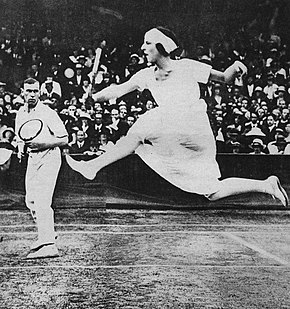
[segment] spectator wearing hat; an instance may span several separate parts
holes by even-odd
[[[281,115],[282,113],[279,108],[274,108],[271,113],[273,115],[275,122],[276,127],[278,125],[278,121],[281,119]]]
[[[285,103],[285,107],[284,105],[282,108],[286,107],[287,104],[288,106],[288,100],[289,102],[286,91],[286,87],[284,85],[280,85],[276,91],[275,94],[275,98],[273,100],[273,107],[277,107],[279,106],[281,101],[283,102],[282,105]]]
[[[240,135],[243,131],[244,133],[245,122],[246,124],[246,119],[244,115],[240,110],[240,109],[236,107],[236,108],[233,109],[232,113],[232,117],[228,124],[228,127],[237,129],[239,132]]]
[[[78,65],[79,64],[83,65],[82,66],[82,73],[85,75],[89,75],[89,74],[91,71],[93,69],[87,66],[86,65],[86,60],[87,60],[85,55],[83,54],[81,54],[77,56]]]
[[[14,97],[15,97],[17,96],[12,93],[7,91],[6,88],[6,83],[2,82],[0,82],[0,98],[4,100],[3,101],[4,105],[9,104],[12,102]]]
[[[75,72],[74,76],[70,79],[70,82],[73,88],[73,90],[75,94],[78,99],[82,97],[83,93],[83,88],[82,90],[84,80],[86,80],[90,81],[89,76],[83,72],[83,67],[81,64],[77,63],[75,67]]]
[[[119,111],[120,119],[126,121],[126,118],[128,113],[127,106],[125,105],[119,105]]]
[[[251,98],[253,96],[255,88],[254,79],[254,78],[253,74],[248,74],[248,75],[244,84],[241,90],[241,94],[249,98]]]
[[[68,57],[69,63],[69,65],[67,66],[71,67],[75,67],[75,66],[78,62],[77,58],[78,56],[78,49],[76,48],[74,48],[71,52],[70,56]]]
[[[98,113],[96,113],[94,118],[93,127],[94,131],[93,129],[94,138],[98,141],[101,134],[106,134],[109,140],[111,140],[111,135],[110,131],[104,123],[102,114]]]
[[[212,110],[216,105],[220,105],[221,103],[226,101],[226,99],[225,95],[222,94],[221,84],[219,83],[215,83],[214,85],[213,83],[213,88],[212,95],[206,99],[207,105],[208,103],[209,110]]]
[[[283,130],[284,130],[286,126],[289,122],[290,121],[289,114],[290,116],[290,112],[288,108],[283,108],[285,109],[282,109],[281,117],[278,121],[277,123],[277,127]]]
[[[259,105],[262,101],[266,101],[267,102],[266,94],[263,91],[262,87],[260,86],[256,86],[254,90],[253,96],[252,96],[256,101]]]
[[[33,63],[27,70],[26,74],[26,78],[33,78],[35,79],[41,83],[44,81],[43,73],[41,71],[38,64],[37,63]]]
[[[54,81],[53,76],[51,73],[47,75],[45,82],[41,84],[40,93],[41,95],[45,95],[49,98],[52,98],[54,93],[59,99],[62,97],[62,93],[61,86],[59,82]]]
[[[0,133],[2,133],[0,139],[0,172],[5,171],[9,169],[11,161],[11,157],[16,148],[16,143],[13,143],[15,137],[15,133],[13,128],[11,127],[7,127]]]
[[[233,153],[233,148],[237,146],[237,142],[240,144],[240,131],[234,127],[232,126],[228,126],[226,130],[226,139],[225,143],[224,148],[225,153]],[[241,145],[239,145],[239,149],[241,146]]]
[[[92,159],[92,155],[93,157],[97,157],[98,155],[98,149],[99,143],[97,139],[95,138],[93,138],[90,142],[90,149],[84,152],[84,155],[87,155],[91,157],[88,159]]]
[[[254,128],[260,128],[260,126],[258,116],[256,113],[250,113],[250,119],[249,119],[250,121],[245,123],[244,126],[244,131],[241,133],[244,135],[251,131]]]
[[[244,113],[248,112],[250,107],[249,104],[249,99],[246,97],[241,97],[241,111],[244,111]]]
[[[70,150],[68,151],[72,154],[85,154],[83,153],[90,150],[90,142],[88,138],[86,133],[80,129],[76,131],[76,142],[70,145]]]
[[[81,90],[82,92],[81,101],[84,102],[90,97],[92,97],[92,85],[88,79],[85,79],[81,82],[83,82]]]
[[[225,145],[225,138],[226,134],[222,116],[217,116],[214,130],[213,130],[216,141],[217,154],[218,153],[224,153],[226,152]]]
[[[88,140],[91,140],[94,134],[94,128],[92,122],[92,120],[88,113],[84,112],[81,112],[79,115],[79,117],[77,123],[77,127],[86,134]]]
[[[281,113],[283,109],[287,108],[287,104],[285,100],[279,100],[278,102],[277,100],[277,105],[273,107],[276,109],[280,111],[280,113]]]
[[[126,117],[126,121],[129,127],[129,130],[131,128],[136,121],[135,117],[133,115],[129,115]]]
[[[53,78],[54,81],[58,82],[62,85],[64,83],[65,83],[64,71],[65,67],[63,63],[62,64],[60,56],[59,54],[55,54],[55,62],[51,64],[50,73]]]
[[[129,62],[125,69],[125,75],[126,79],[128,79],[137,72],[144,67],[141,65],[140,64],[140,59],[139,55],[135,53],[136,54],[132,54],[129,58]]]
[[[114,143],[108,139],[108,136],[106,134],[102,133],[99,137],[98,150],[97,154],[98,156],[101,155],[106,152],[110,150],[114,145]]]
[[[265,149],[266,151],[266,147],[263,142],[262,139],[259,138],[255,138],[249,146],[252,151],[248,153],[251,154],[266,154]]]
[[[265,123],[266,119],[266,113],[264,108],[260,107],[258,109],[257,107],[256,113],[258,117],[258,121],[260,127],[261,126]]]
[[[277,128],[276,131],[275,140],[269,143],[268,143],[267,147],[269,151],[270,154],[284,154],[284,151],[286,147],[287,143],[284,135],[284,131],[281,129]]]
[[[147,111],[151,110],[155,108],[155,105],[153,101],[151,100],[147,100],[145,104],[145,110]]]
[[[272,73],[273,73],[275,80],[277,84],[284,83],[284,82],[286,78],[286,71],[281,65],[280,61],[276,60],[274,60],[271,62],[271,66],[270,68]]]
[[[129,127],[126,121],[121,119],[120,118],[119,110],[116,108],[112,108],[111,113],[111,122],[108,127],[111,131],[111,138],[114,143],[116,143],[121,137],[126,135],[129,129]]]
[[[240,103],[243,96],[242,96],[241,92],[241,88],[235,85],[232,89],[230,96],[232,101],[238,104]]]
[[[274,75],[270,73],[267,77],[267,84],[264,88],[263,91],[266,95],[266,96],[270,103],[271,102],[272,102],[275,96],[275,94],[278,88],[278,86],[275,82],[274,84]]]
[[[266,121],[266,122],[262,128],[262,131],[265,135],[265,142],[266,144],[270,143],[270,142],[275,140],[276,131],[277,127],[275,124],[275,120],[273,115],[271,114],[267,116]]]

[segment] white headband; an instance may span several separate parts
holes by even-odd
[[[150,41],[156,44],[158,43],[162,44],[166,52],[169,54],[178,47],[174,41],[170,38],[164,34],[156,28],[153,28],[146,33],[146,36],[148,36],[149,40]]]

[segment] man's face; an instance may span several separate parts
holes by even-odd
[[[125,117],[126,119],[127,114],[127,110],[123,109],[120,111],[120,118],[124,119]]]
[[[267,123],[269,127],[273,125],[274,124],[274,120],[273,116],[268,116],[267,121]]]
[[[287,109],[283,109],[282,112],[282,118],[284,119],[288,119],[289,117],[289,110]]]
[[[31,68],[35,73],[38,69],[37,64],[36,66],[35,64],[31,66]]]
[[[281,116],[281,114],[280,110],[276,109],[275,108],[272,112],[272,113],[274,116],[277,121]]]
[[[25,103],[28,104],[28,107],[32,108],[36,106],[38,102],[40,94],[39,87],[39,83],[36,83],[32,84],[24,84],[23,93]]]
[[[281,100],[277,102],[277,106],[281,109],[286,108],[286,102],[283,100]]]
[[[100,114],[96,114],[95,117],[95,123],[98,125],[102,124],[102,115]]]
[[[260,119],[263,117],[264,117],[265,113],[264,109],[262,108],[260,108],[260,110],[259,108],[257,112]]]
[[[100,142],[102,145],[107,143],[107,136],[105,134],[101,134],[100,138]]]
[[[102,107],[98,107],[96,110],[96,114],[101,114],[102,116],[103,111]]]
[[[82,131],[78,131],[77,134],[77,141],[81,142],[85,140],[85,133]]]
[[[69,115],[74,116],[76,111],[76,107],[72,105],[68,107],[68,111]]]
[[[241,107],[243,107],[247,109],[248,107],[248,101],[243,99],[241,103]]]
[[[258,119],[257,115],[256,114],[252,114],[251,119],[252,123],[257,123]]]
[[[117,109],[113,109],[111,112],[111,117],[117,120],[119,119],[119,113]]]
[[[101,107],[101,103],[97,102],[95,102],[94,107],[95,110],[97,110],[97,108]]]

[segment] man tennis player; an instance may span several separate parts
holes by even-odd
[[[53,194],[61,163],[61,152],[59,147],[67,144],[68,140],[68,134],[61,120],[55,111],[50,108],[39,101],[40,91],[40,86],[38,81],[32,78],[30,78],[24,81],[24,85],[22,92],[24,98],[25,104],[18,112],[16,118],[16,132],[19,142],[19,150],[18,154],[21,156],[26,148],[28,155],[28,162],[25,182],[26,194],[25,201],[37,225],[38,234],[38,238],[36,242],[32,244],[31,249],[26,259],[32,259],[50,257],[58,257],[59,253],[55,243],[54,218],[54,212],[51,207]]]

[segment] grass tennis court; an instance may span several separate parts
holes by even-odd
[[[1,278],[0,308],[290,308],[289,290],[290,283],[290,210],[265,210],[215,209],[184,211],[129,210],[82,208],[57,209],[55,215],[58,234],[58,246],[61,254],[60,258],[31,261],[23,260],[31,243],[36,236],[36,231],[28,211],[24,209],[1,210],[0,232],[1,242],[0,270]]]

